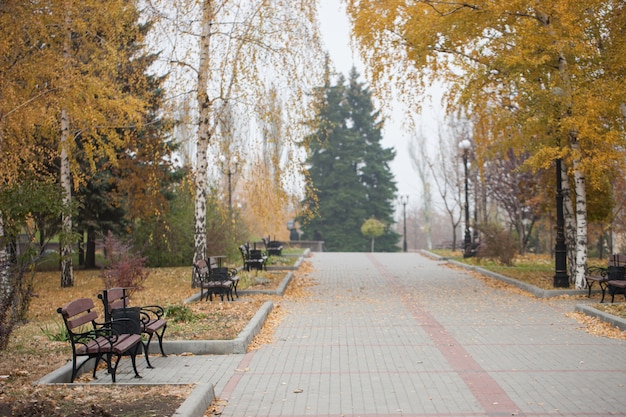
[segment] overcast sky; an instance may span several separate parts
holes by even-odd
[[[347,76],[352,66],[356,67],[360,74],[364,74],[364,66],[357,54],[350,48],[349,22],[345,14],[345,8],[340,4],[340,0],[319,0],[319,14],[321,25],[321,30],[325,46],[337,71]],[[403,123],[403,109],[396,109],[386,119],[383,134],[383,146],[387,148],[392,147],[396,149],[396,157],[391,166],[397,183],[399,195],[409,195],[409,205],[414,206],[419,202],[421,189],[416,173],[412,166],[408,153],[408,141],[412,134],[402,127]],[[437,128],[437,119],[441,117],[442,111],[425,104],[421,117],[420,130],[427,137],[435,141]]]

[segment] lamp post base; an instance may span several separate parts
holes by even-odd
[[[556,272],[553,278],[553,286],[556,288],[569,288],[570,284],[569,283],[569,278],[566,272],[564,271],[556,271]]]
[[[464,237],[464,250],[463,257],[466,258],[473,257],[475,253],[473,251],[471,235],[469,228],[466,228],[465,234]],[[469,220],[468,223],[469,225]]]

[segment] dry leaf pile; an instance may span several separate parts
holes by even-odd
[[[38,273],[35,277],[35,294],[29,310],[28,321],[14,331],[8,348],[0,356],[0,415],[27,417],[34,416],[68,417],[89,416],[93,417],[142,416],[171,416],[193,389],[193,386],[122,387],[112,386],[37,386],[32,383],[65,364],[71,357],[69,342],[49,341],[41,329],[54,334],[62,329],[62,320],[55,310],[77,297],[92,297],[102,317],[101,302],[96,297],[103,287],[97,271],[75,271],[75,286],[70,288],[60,288],[60,273]],[[241,296],[233,302],[221,301],[191,303],[186,305],[197,319],[182,323],[169,323],[165,339],[232,339],[243,329],[265,301],[272,300],[277,307],[271,314],[267,325],[254,342],[256,347],[271,341],[273,331],[285,314],[280,305],[280,297],[264,295]],[[154,268],[144,285],[144,289],[132,294],[132,305],[142,305],[157,304],[162,306],[181,305],[184,300],[197,293],[198,289],[191,288],[191,268]],[[298,297],[305,293],[305,288],[311,285],[297,271],[284,297]],[[274,273],[268,275],[261,285],[266,289],[276,288],[285,274]],[[304,271],[310,270],[310,263],[304,262],[300,268]]]

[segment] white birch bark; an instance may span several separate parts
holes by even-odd
[[[72,192],[68,150],[69,144],[69,119],[66,110],[61,110],[61,153],[60,170],[61,184],[63,191],[63,202],[64,208],[62,216],[62,238],[60,243],[61,269],[61,287],[69,287],[73,286],[74,282],[72,260],[71,236],[72,232],[72,220],[70,207],[71,205]]]
[[[563,199],[564,223],[564,232],[567,248],[568,272],[570,283],[575,280],[576,272],[576,218],[574,212],[574,206],[571,196],[572,196],[568,172],[565,161],[562,161],[562,179],[561,183]]]
[[[61,287],[72,287],[74,283],[72,260],[71,236],[72,232],[71,203],[72,192],[69,158],[69,146],[70,134],[69,117],[66,109],[61,109],[60,153],[60,181],[63,192],[63,198],[62,231],[60,245],[61,271]],[[63,54],[66,61],[69,61],[70,51],[71,29],[71,14],[69,7],[66,18],[66,37],[63,47]]]
[[[579,144],[575,139],[571,141],[571,146],[574,151],[573,165],[576,197],[576,268],[574,284],[576,289],[583,289],[586,285],[586,281],[584,277],[587,260],[587,213],[586,190],[586,185],[584,173],[580,170],[579,161]]]
[[[195,247],[194,258],[194,263],[202,259],[206,259],[207,238],[206,233],[206,203],[208,155],[208,147],[210,140],[210,130],[211,104],[208,93],[208,80],[210,60],[209,51],[211,32],[211,25],[214,18],[213,6],[211,0],[207,0],[203,3],[202,30],[200,41],[200,51],[198,73],[197,97],[199,117],[198,126],[198,135],[196,161],[195,184],[194,233],[194,243]]]
[[[9,295],[11,290],[10,285],[10,273],[9,254],[7,250],[6,245],[2,244],[0,247],[0,294],[1,300],[6,300]],[[0,242],[3,242],[5,238],[5,235],[2,210],[0,212]]]

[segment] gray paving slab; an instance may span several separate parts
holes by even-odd
[[[316,282],[305,299],[285,299],[280,304],[286,315],[276,330],[273,342],[246,354],[153,357],[154,370],[139,369],[143,376],[141,383],[213,383],[216,397],[226,401],[222,416],[424,416],[626,416],[626,341],[589,335],[576,320],[568,315],[580,301],[570,299],[542,300],[514,291],[493,288],[467,271],[414,253],[313,253],[309,259],[315,268],[310,277]],[[135,383],[127,360],[118,372],[119,383]]]

